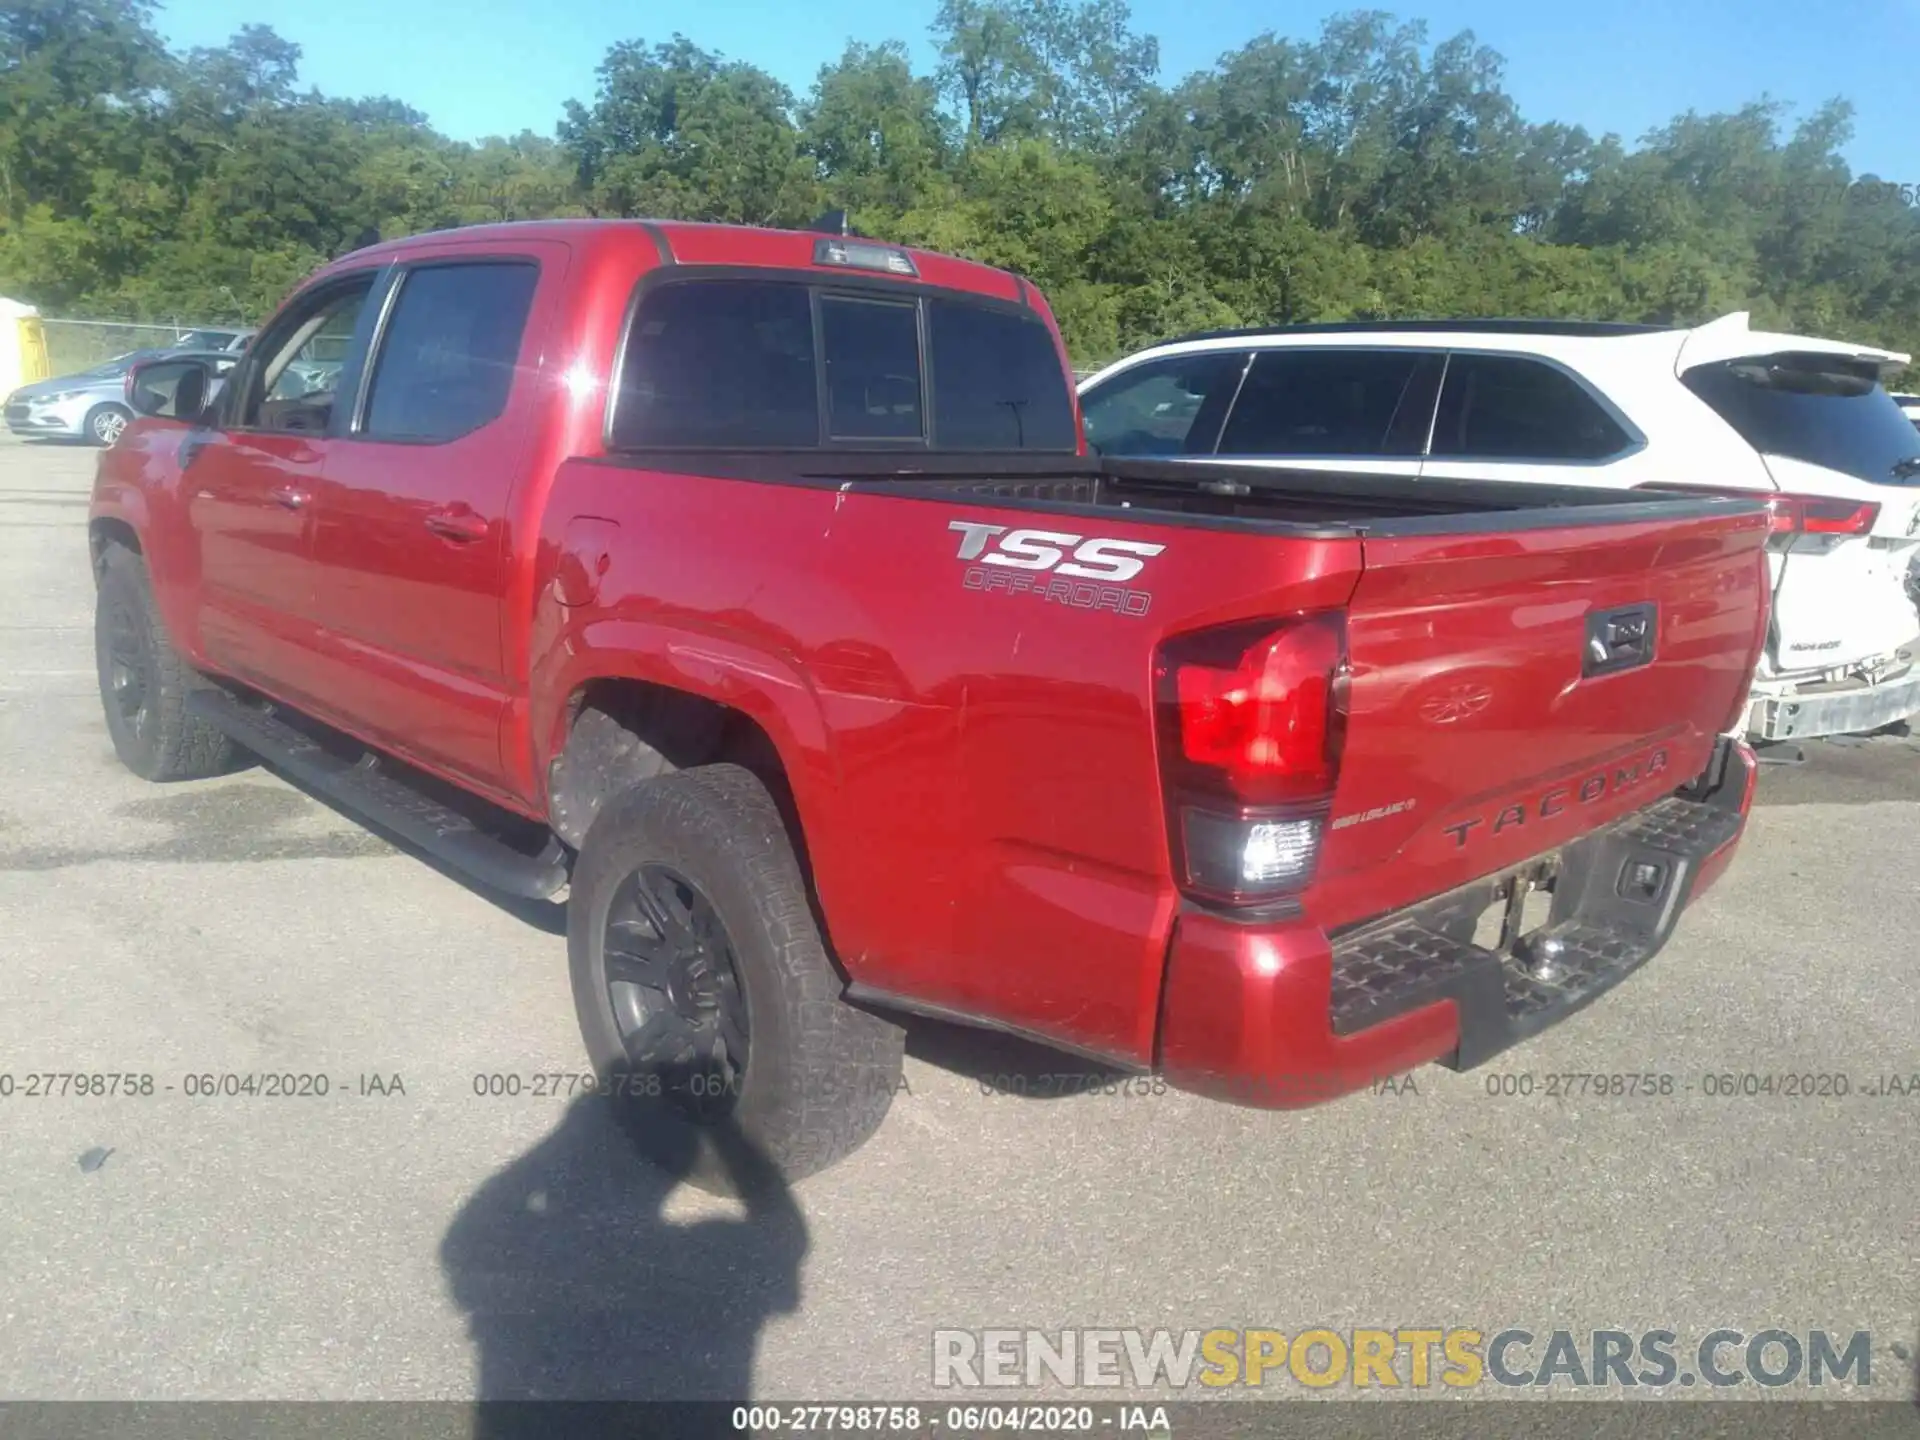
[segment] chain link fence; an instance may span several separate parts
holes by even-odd
[[[168,347],[200,327],[192,325],[102,321],[40,317],[39,324],[44,335],[48,376],[61,376],[81,371],[133,350]]]

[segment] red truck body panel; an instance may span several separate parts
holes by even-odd
[[[558,223],[465,230],[378,247],[334,262],[311,287],[398,262],[501,255],[538,261],[538,281],[505,413],[443,446],[250,433],[216,433],[182,471],[183,425],[143,419],[103,458],[93,513],[138,535],[167,625],[188,656],[525,817],[547,817],[549,766],[565,746],[575,698],[592,682],[636,680],[703,697],[746,715],[772,740],[789,781],[831,946],[849,979],[871,994],[987,1020],[1229,1094],[1234,1078],[1302,1065],[1357,1083],[1446,1053],[1459,1039],[1451,1004],[1438,1003],[1345,1038],[1328,1029],[1329,956],[1338,931],[1554,850],[1647,805],[1700,773],[1739,709],[1764,631],[1763,514],[1419,534],[1283,534],[1250,525],[1177,524],[1151,509],[1048,514],[978,496],[887,493],[819,477],[771,483],[699,464],[608,457],[602,439],[608,389],[636,281],[663,264],[809,269],[818,237],[712,226]],[[1347,745],[1316,878],[1291,916],[1248,919],[1192,906],[1174,880],[1153,697],[1154,656],[1164,638],[1228,623],[1345,610],[1350,660]],[[1007,588],[959,555],[955,522],[1156,544],[1149,610],[1135,615],[1050,590]],[[1583,681],[1581,628],[1589,611],[1646,602],[1662,608],[1657,663]],[[1021,303],[1052,319],[1025,281],[967,262],[914,252],[920,284]]]

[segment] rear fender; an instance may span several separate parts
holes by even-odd
[[[547,810],[550,763],[563,752],[574,717],[576,697],[595,682],[635,681],[693,695],[738,712],[757,724],[772,743],[786,777],[807,843],[808,857],[823,897],[839,891],[836,880],[843,868],[836,853],[820,842],[837,834],[831,809],[840,777],[819,697],[805,676],[791,661],[728,638],[646,621],[607,616],[582,622],[535,664],[531,733],[536,739],[533,774],[540,810]]]

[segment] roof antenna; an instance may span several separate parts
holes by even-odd
[[[851,228],[848,212],[844,209],[837,209],[826,212],[817,218],[807,227],[809,231],[864,238]]]

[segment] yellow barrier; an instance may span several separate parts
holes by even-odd
[[[51,372],[44,326],[39,317],[26,316],[16,319],[21,370],[21,383],[28,383],[51,377]]]

